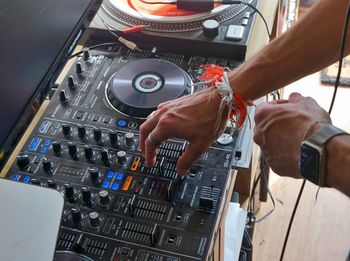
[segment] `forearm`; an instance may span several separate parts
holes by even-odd
[[[344,135],[342,136],[334,137],[327,145],[326,149],[327,153],[326,170],[326,185],[335,188],[350,197],[350,135]]]
[[[301,78],[317,71],[336,61],[339,57],[341,39],[347,6],[349,0],[319,0],[305,16],[297,22],[295,26],[285,33],[273,41],[260,52],[231,73],[229,77],[232,88],[240,94],[246,99],[255,99]],[[346,48],[347,54],[350,48]]]

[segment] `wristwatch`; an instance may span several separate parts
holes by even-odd
[[[349,135],[348,133],[330,124],[326,124],[317,130],[306,140],[302,141],[301,146],[300,169],[301,176],[319,186],[324,187],[326,178],[326,146],[329,141],[333,138],[340,135]]]

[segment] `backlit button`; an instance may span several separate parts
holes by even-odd
[[[128,176],[126,179],[126,181],[124,183],[122,190],[125,191],[129,190],[132,180],[132,176]]]
[[[118,120],[117,125],[120,127],[125,127],[127,124],[128,123],[124,120]]]

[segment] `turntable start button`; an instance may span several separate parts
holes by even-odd
[[[137,123],[133,121],[132,121],[128,123],[128,128],[133,129],[137,129],[138,127],[138,123]]]

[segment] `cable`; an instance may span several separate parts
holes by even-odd
[[[350,3],[349,1],[344,23],[342,37],[341,42],[340,53],[338,70],[337,77],[335,83],[334,90],[331,103],[329,108],[328,113],[331,114],[339,85],[339,84],[342,68],[343,59],[345,51],[346,39],[350,17]],[[281,253],[280,260],[281,261],[283,260],[285,252],[291,229],[291,227],[293,223],[297,208],[298,208],[301,196],[303,192],[305,186],[306,180],[304,179],[302,184],[295,204],[293,210],[288,226],[284,242]]]
[[[107,42],[105,43],[97,44],[87,48],[90,50],[92,50],[100,47],[107,46],[120,45],[120,43],[116,42]],[[84,50],[80,51],[71,55],[68,59],[71,59],[80,55],[83,54]]]

